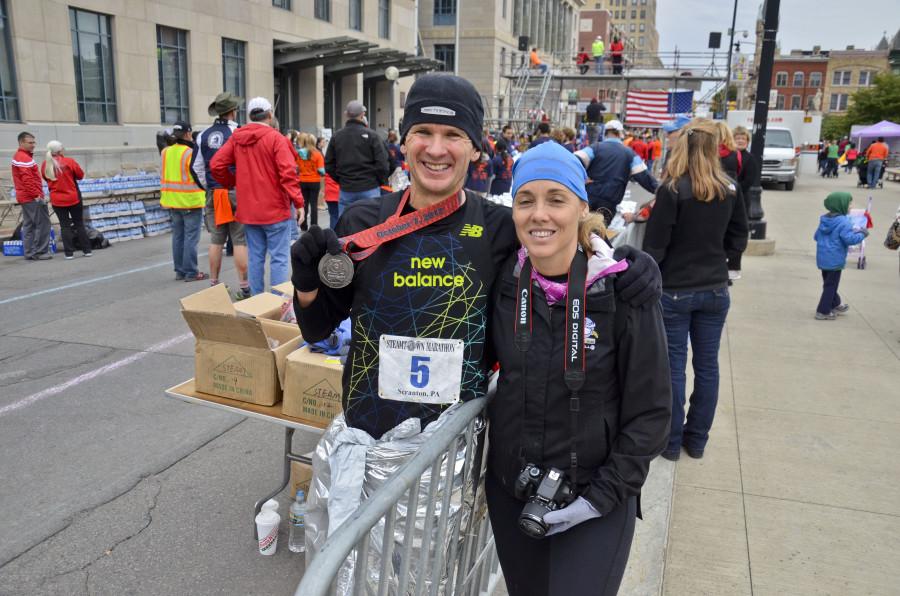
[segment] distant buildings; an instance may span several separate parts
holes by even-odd
[[[859,49],[849,46],[843,50],[823,50],[817,45],[811,50],[792,50],[789,55],[775,56],[772,79],[772,90],[777,93],[772,109],[787,110],[820,111],[824,113],[845,113],[851,101],[852,93],[873,85],[876,75],[892,71],[889,59],[892,50],[888,49],[887,40],[883,39],[879,49],[871,50]],[[897,69],[900,70],[900,51],[896,51],[897,59]],[[900,32],[894,39],[895,45],[900,43]]]

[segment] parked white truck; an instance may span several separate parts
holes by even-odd
[[[808,114],[802,111],[771,110],[768,114],[768,119],[761,175],[761,182],[779,183],[784,184],[785,190],[793,190],[796,178],[800,172],[798,167],[802,150],[818,145],[821,128],[821,116]],[[741,125],[749,129],[752,136],[754,112],[750,111],[734,111],[728,113],[727,124],[732,128]]]

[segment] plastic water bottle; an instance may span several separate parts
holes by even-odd
[[[291,504],[290,511],[290,523],[289,542],[288,547],[291,552],[296,552],[300,553],[305,552],[305,517],[307,506],[305,500],[305,495],[303,490],[298,490],[296,494],[296,500]]]

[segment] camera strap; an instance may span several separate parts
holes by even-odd
[[[579,392],[585,381],[584,325],[586,297],[587,258],[580,245],[570,266],[568,274],[566,298],[566,315],[564,363],[564,381],[570,393],[569,405],[570,417],[570,453],[571,483],[576,483],[577,463],[577,435],[580,406]],[[521,270],[517,286],[517,314],[514,327],[514,342],[522,357],[522,378],[523,404],[522,421],[526,420],[527,396],[527,384],[526,380],[527,362],[526,355],[531,346],[533,322],[532,305],[532,265],[530,259],[526,257]],[[519,451],[520,460],[525,461],[525,448],[523,443]]]

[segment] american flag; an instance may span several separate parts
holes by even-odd
[[[693,91],[677,91],[673,92],[661,91],[628,91],[626,101],[626,113],[625,124],[632,126],[638,126],[657,127],[681,114],[691,114],[693,105]]]

